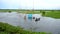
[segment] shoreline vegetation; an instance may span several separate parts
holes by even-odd
[[[10,12],[8,13],[14,12],[26,14],[41,14],[42,12],[42,16],[50,17],[60,19],[60,10],[25,10],[13,9],[0,9],[0,12]],[[44,11],[45,13],[46,14],[43,13]]]
[[[51,32],[45,33],[47,32],[34,32],[25,30],[22,28],[18,26],[13,26],[7,23],[0,22],[0,34],[53,34]]]

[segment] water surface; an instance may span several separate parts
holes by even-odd
[[[60,34],[60,19],[57,19],[48,17],[44,17],[42,16],[40,21],[36,22],[33,20],[33,21],[28,19],[25,21],[23,17],[24,17],[25,14],[19,13],[19,14],[15,12],[9,13],[0,12],[0,22],[6,22],[12,25],[16,26],[20,26],[26,29],[29,29],[33,31],[40,32],[52,32],[54,34],[58,34],[59,33]],[[37,15],[36,14],[36,16],[37,16]]]

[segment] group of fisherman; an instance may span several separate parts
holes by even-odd
[[[35,19],[35,23],[36,22],[40,21],[41,18],[40,17],[38,18],[34,17],[33,14],[29,14],[27,15],[29,20]],[[24,17],[25,21],[26,19],[26,14]],[[45,12],[42,12],[43,15],[45,15]],[[37,14],[36,16],[38,17]],[[29,12],[29,11],[28,10],[28,12]]]
[[[27,17],[28,15],[28,19],[33,20],[31,19],[35,19],[35,22],[40,21],[40,18],[33,17],[33,14],[28,14]],[[45,12],[42,12],[43,15],[45,15]],[[27,11],[27,12],[24,13],[27,14],[27,13],[31,11]],[[25,21],[26,19],[26,15],[24,17]],[[11,13],[11,11],[8,12]]]

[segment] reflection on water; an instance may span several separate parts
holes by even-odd
[[[25,21],[23,17],[24,17],[25,14],[20,14],[22,13],[19,14],[15,12],[11,12],[13,13],[0,13],[0,21],[2,22],[6,22],[12,25],[17,26],[17,25],[20,26],[24,27],[26,29],[32,29],[32,31],[41,32],[53,32],[51,33],[56,34],[60,33],[60,19],[56,19],[48,17],[41,17],[41,20],[38,22],[34,22],[34,19],[33,21],[28,19]]]

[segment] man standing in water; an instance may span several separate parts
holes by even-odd
[[[32,20],[32,14],[27,14],[31,11],[26,11],[25,14],[24,19],[25,21],[27,17],[29,20]]]

